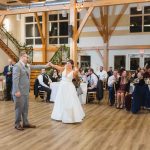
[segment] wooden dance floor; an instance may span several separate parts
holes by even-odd
[[[79,124],[65,124],[51,120],[50,117],[51,111],[52,113],[53,104],[50,104],[42,102],[37,102],[31,98],[30,100],[29,115],[29,119],[31,123],[37,125],[37,129],[26,129],[23,131],[19,131],[15,130],[13,125],[14,121],[14,107],[13,102],[4,101],[0,101],[0,150],[150,150],[150,113],[147,111],[142,111],[139,115],[134,115],[124,110],[118,110],[114,108],[109,107],[103,101],[100,105],[98,104],[92,104],[84,105],[86,116],[83,122]]]

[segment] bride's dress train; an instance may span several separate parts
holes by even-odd
[[[52,119],[64,122],[65,123],[72,123],[81,122],[85,115],[78,97],[77,94],[74,84],[72,83],[73,75],[73,71],[72,71],[68,74],[66,74],[66,70],[65,69],[62,73],[62,79],[59,86],[55,101],[53,110],[51,116]]]

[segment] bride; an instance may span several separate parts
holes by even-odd
[[[56,97],[53,110],[51,116],[51,118],[58,121],[62,121],[64,123],[74,123],[81,122],[85,115],[78,97],[77,94],[74,84],[72,83],[72,79],[78,74],[78,70],[77,69],[73,70],[73,66],[74,64],[73,60],[68,60],[65,66],[66,67],[60,67],[62,66],[55,65],[50,62],[50,66],[62,72],[62,79],[59,86]]]

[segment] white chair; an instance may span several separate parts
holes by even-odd
[[[3,79],[0,79],[0,100],[4,100],[4,95],[5,97],[4,93],[5,87],[5,83]]]

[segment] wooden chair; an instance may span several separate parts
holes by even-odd
[[[44,91],[39,90],[38,100],[39,98],[40,100],[41,101],[47,102],[46,101],[47,93]]]
[[[87,103],[89,103],[89,99],[92,99],[92,102],[96,103],[100,103],[99,102],[97,99],[96,95],[96,91],[90,91],[92,92],[87,92]]]

